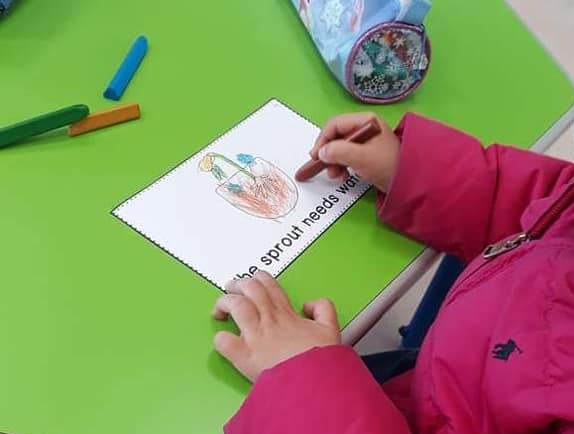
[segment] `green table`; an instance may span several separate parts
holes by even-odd
[[[212,350],[211,342],[214,331],[223,327],[210,319],[211,308],[219,292],[191,271],[116,220],[108,213],[115,205],[214,138],[270,97],[277,97],[319,124],[338,112],[366,109],[351,99],[330,76],[288,0],[149,2],[106,0],[21,3],[0,25],[0,125],[73,103],[87,103],[94,111],[112,106],[100,96],[119,61],[137,34],[145,33],[150,39],[150,53],[123,99],[142,104],[142,120],[69,140],[63,130],[0,152],[0,393],[0,431],[37,434],[215,433],[238,406],[250,387]],[[572,104],[574,93],[565,76],[501,0],[439,0],[427,21],[434,47],[432,71],[423,87],[409,100],[391,107],[371,107],[394,124],[405,110],[414,110],[459,126],[487,141],[497,140],[527,147]],[[338,304],[342,323],[346,324],[424,249],[375,222],[372,195],[361,201],[280,277],[296,304],[326,294]]]

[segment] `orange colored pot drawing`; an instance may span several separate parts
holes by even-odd
[[[292,179],[271,162],[245,154],[236,155],[238,163],[218,153],[208,153],[200,162],[198,167],[201,171],[211,173],[219,184],[215,192],[236,208],[252,216],[267,219],[277,219],[288,215],[294,208],[298,200],[298,190]],[[229,176],[217,162],[225,163],[233,168],[233,173]]]

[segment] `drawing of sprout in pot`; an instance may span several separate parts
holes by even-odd
[[[244,212],[253,216],[268,219],[277,219],[288,215],[294,208],[298,199],[298,192],[293,180],[275,165],[263,159],[254,157],[248,154],[237,154],[238,163],[219,153],[209,153],[199,162],[199,169],[204,172],[210,172],[219,184],[215,192],[232,205]],[[233,172],[229,177],[220,165],[222,162],[231,167]]]

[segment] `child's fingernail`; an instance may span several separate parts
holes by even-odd
[[[232,281],[228,281],[224,286],[224,288],[226,292],[232,291],[236,284],[237,283],[236,280],[230,280]]]
[[[327,157],[327,146],[324,146],[320,148],[318,154],[320,160],[325,160]]]

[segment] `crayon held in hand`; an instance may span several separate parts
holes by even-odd
[[[357,129],[347,135],[342,139],[361,145],[382,132],[376,119],[371,119]],[[300,182],[306,181],[314,177],[327,167],[327,164],[318,159],[312,159],[305,164],[295,173],[295,179]]]

